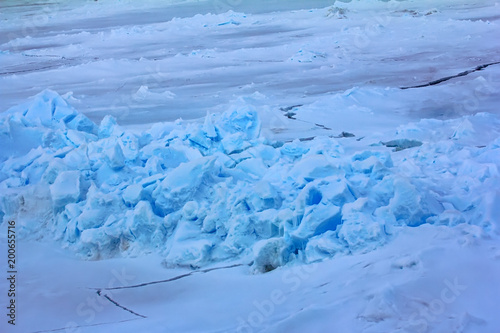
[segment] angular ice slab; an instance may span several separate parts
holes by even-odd
[[[168,265],[199,267],[217,261],[238,259],[252,264],[255,272],[265,272],[295,260],[310,262],[337,255],[370,251],[391,241],[401,228],[430,224],[452,226],[462,223],[479,225],[489,232],[498,232],[498,217],[493,213],[498,199],[500,156],[500,118],[485,113],[447,121],[425,120],[399,128],[390,140],[405,148],[400,152],[375,144],[348,154],[339,140],[331,137],[318,137],[302,142],[277,143],[262,137],[259,111],[246,104],[233,106],[220,115],[208,114],[203,124],[156,124],[149,130],[138,133],[120,127],[112,117],[105,117],[99,127],[79,113],[54,91],[44,91],[31,102],[2,113],[0,120],[0,167],[0,218],[20,220],[19,230],[22,234],[55,238],[84,258],[95,259],[117,256],[134,256],[149,252],[162,253]],[[482,139],[483,145],[470,144]]]

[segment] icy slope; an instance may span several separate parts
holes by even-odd
[[[500,118],[486,113],[446,121],[426,120],[400,127],[389,140],[348,153],[343,147],[355,138],[316,137],[310,140],[287,142],[270,141],[260,135],[261,125],[258,111],[246,104],[234,105],[221,115],[207,115],[203,124],[159,123],[141,134],[120,128],[112,117],[105,117],[98,127],[75,110],[55,92],[45,90],[31,102],[14,108],[3,114],[0,122],[2,154],[0,174],[0,217],[18,221],[20,232],[26,237],[54,238],[84,258],[97,259],[157,252],[164,256],[166,264],[197,267],[220,261],[239,260],[252,264],[255,271],[265,272],[293,261],[311,262],[338,255],[369,252],[395,239],[401,230],[425,224],[450,227],[465,223],[478,226],[491,236],[498,232],[500,145]]]

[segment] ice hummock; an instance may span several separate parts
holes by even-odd
[[[310,141],[274,142],[262,137],[259,111],[247,104],[234,105],[221,115],[209,114],[201,124],[170,123],[156,124],[150,129],[139,133],[120,127],[113,117],[106,116],[98,126],[73,108],[55,92],[46,90],[35,97],[31,103],[15,107],[0,116],[1,165],[0,174],[0,218],[20,221],[20,232],[27,236],[52,237],[84,258],[97,259],[118,256],[134,256],[150,252],[162,253],[167,265],[199,267],[218,261],[239,260],[253,264],[254,271],[265,272],[294,261],[311,262],[338,255],[367,252],[382,246],[396,237],[400,229],[426,224],[452,227],[462,223],[478,225],[488,232],[498,232],[498,225],[495,204],[498,200],[500,153],[499,116],[484,113],[448,121],[425,120],[399,128],[392,139],[400,141],[417,140],[420,144],[398,152],[380,145],[348,154],[338,139],[327,137],[316,137]],[[477,146],[477,132],[488,134],[482,136],[483,145]]]

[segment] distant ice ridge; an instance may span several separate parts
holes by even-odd
[[[348,155],[334,138],[318,137],[311,141],[273,142],[261,136],[258,112],[249,105],[232,106],[222,115],[207,115],[203,124],[159,123],[139,135],[120,127],[111,116],[104,117],[99,127],[74,109],[56,93],[48,90],[37,95],[33,101],[0,114],[0,217],[5,221],[15,219],[22,234],[39,238],[55,238],[84,258],[97,259],[119,256],[134,256],[153,251],[163,254],[166,264],[197,267],[218,261],[237,260],[252,262],[254,271],[265,272],[295,260],[311,262],[334,256],[373,250],[396,237],[400,228],[415,227],[425,223],[452,226],[464,223],[476,225],[479,233],[497,232],[500,201],[500,152],[499,117],[489,114],[480,114],[450,121],[426,120],[397,129],[394,143],[420,139],[423,145],[396,152],[380,145]],[[471,144],[478,136],[484,138],[484,147]]]

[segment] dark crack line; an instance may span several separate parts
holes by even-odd
[[[326,126],[321,124],[308,121],[300,119],[298,119],[292,116],[287,116],[285,115],[287,118],[293,120],[298,121],[309,124],[314,125],[314,126],[324,130],[331,131],[332,129]]]
[[[464,71],[455,75],[442,78],[424,84],[413,86],[400,87],[401,90],[409,89],[426,87],[436,85],[443,82],[456,78],[460,77],[465,76],[474,72],[480,71],[488,67],[493,65],[500,64],[500,61],[494,62],[477,66],[471,70]],[[284,114],[284,116],[292,120],[299,121],[306,123],[311,124],[319,128],[330,131],[332,129],[322,124],[299,119],[296,118],[296,113],[291,111],[295,108],[303,106],[302,104],[298,104],[287,107],[281,107],[280,110],[287,113]],[[301,141],[311,141],[314,137],[309,138],[302,138]]]
[[[302,104],[298,104],[294,105],[286,107],[281,107],[280,110],[284,112],[292,111],[294,108],[298,108],[304,105]]]
[[[343,132],[339,135],[331,135],[326,137],[331,138],[340,139],[349,138],[355,138],[355,135],[351,133],[347,132]],[[310,137],[306,137],[298,138],[298,139],[300,142],[304,142],[311,141],[318,137],[319,136],[312,136]],[[283,141],[286,143],[290,143],[297,139],[288,139],[290,140]],[[363,137],[359,137],[361,138],[356,138],[356,141],[360,141],[365,138]]]
[[[132,321],[139,320],[139,318],[133,318],[135,319],[130,319],[112,322],[99,323],[95,324],[83,325],[77,326],[73,326],[60,328],[47,330],[43,330],[32,332],[33,333],[43,333],[52,332],[65,331],[72,330],[80,328],[91,327],[106,325],[121,323]]]
[[[328,130],[332,130],[332,129],[324,125],[316,123],[314,123],[314,125],[323,129]]]
[[[105,288],[88,288],[90,289],[97,290],[97,292],[100,296],[102,290],[109,290],[126,289],[142,287],[146,286],[151,285],[169,282],[175,281],[192,275],[198,273],[206,273],[212,271],[224,269],[228,269],[241,266],[244,266],[244,264],[236,264],[228,266],[211,268],[203,270],[200,270],[184,274],[171,278],[163,280],[148,282],[143,283],[135,285],[117,287]]]
[[[292,120],[301,121],[309,124],[313,124],[315,126],[325,130],[332,130],[332,129],[322,124],[316,123],[311,122],[295,118],[296,114],[296,113],[291,111],[294,109],[303,106],[303,104],[297,104],[291,106],[285,107],[281,107],[280,109],[283,113],[285,111],[284,116]]]
[[[43,58],[47,57],[51,58],[66,59],[64,56],[52,55],[40,55],[26,54],[22,54],[22,56],[29,57]]]
[[[53,65],[37,68],[33,69],[17,70],[19,71],[4,72],[0,73],[0,76],[16,74],[30,72],[35,72],[53,68],[60,67],[62,66],[58,64],[59,65]]]
[[[447,81],[451,79],[460,77],[465,76],[474,72],[480,71],[492,65],[500,64],[500,60],[499,62],[495,62],[477,66],[474,69],[465,71],[452,76],[445,77],[440,79],[429,82],[428,83],[414,86],[400,87],[400,89],[409,89],[426,87],[439,84],[440,83]]]
[[[102,296],[105,298],[116,306],[135,315],[139,317],[146,318],[147,318],[146,316],[139,314],[130,309],[129,309],[124,306],[123,306],[114,300],[109,297],[109,296],[105,294],[105,295]],[[100,295],[101,295],[99,291],[98,293]]]

